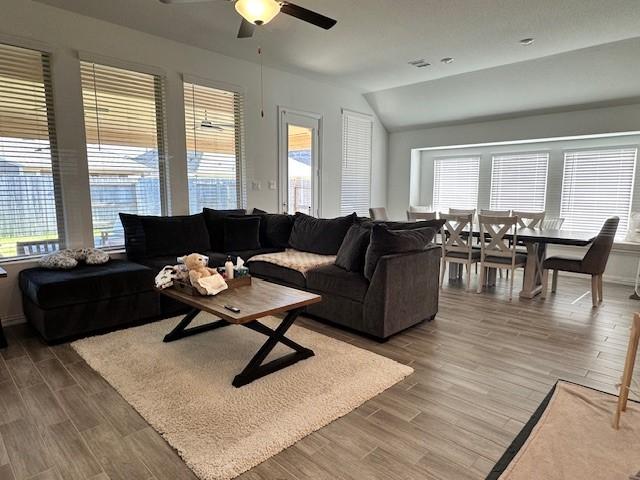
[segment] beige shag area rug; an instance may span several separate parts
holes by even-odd
[[[615,430],[612,426],[613,415],[616,408],[617,397],[582,386],[560,381],[550,395],[541,406],[487,479],[514,480],[542,479],[547,480],[633,480],[640,479],[640,405],[630,401],[621,421],[620,430]]]
[[[231,479],[290,446],[307,435],[349,412],[412,373],[414,369],[381,356],[295,325],[289,330],[287,336],[314,351],[315,356],[238,389],[231,386],[234,376],[240,372],[267,338],[242,326],[229,326],[165,344],[161,339],[178,323],[179,317],[138,327],[76,341],[72,345],[91,367],[101,374],[177,451],[198,477],[207,480]],[[211,322],[214,318],[202,312],[193,324]],[[268,358],[290,352],[287,347],[279,345]],[[277,319],[263,319],[268,326],[277,326]]]

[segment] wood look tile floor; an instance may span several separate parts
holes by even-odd
[[[300,322],[307,327],[411,365],[416,373],[374,399],[239,477],[243,480],[364,479],[483,479],[558,378],[613,392],[622,370],[632,313],[640,308],[640,302],[629,300],[630,287],[605,283],[605,301],[599,309],[591,309],[588,280],[560,276],[558,293],[543,299],[506,301],[506,281],[500,279],[497,287],[480,295],[464,291],[460,285],[447,285],[441,295],[440,311],[435,321],[419,325],[380,344],[309,319]],[[171,480],[196,478],[178,456],[130,406],[66,344],[48,348],[23,324],[6,329],[10,345],[0,356],[0,480]]]

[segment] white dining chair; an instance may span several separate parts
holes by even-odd
[[[545,217],[545,212],[533,212],[517,211],[513,210],[512,215],[518,218],[518,224],[520,228],[541,228],[541,225]]]
[[[514,272],[515,268],[524,268],[527,256],[516,251],[518,221],[517,217],[491,217],[480,215],[479,219],[481,252],[480,261],[480,278],[478,284],[477,292],[481,294],[484,284],[484,280],[486,277],[486,269],[490,268],[503,269],[507,269],[511,271],[509,293],[509,299],[511,302],[513,294]],[[513,238],[508,240],[505,236],[513,231]]]
[[[462,264],[466,266],[466,288],[470,291],[470,283],[471,265],[479,261],[480,257],[480,250],[473,248],[473,215],[456,215],[440,213],[440,218],[444,223],[441,228],[442,250],[442,259],[440,285],[441,289],[443,287],[445,272],[447,263]]]

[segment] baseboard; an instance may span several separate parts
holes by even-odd
[[[2,318],[1,322],[3,326],[9,326],[19,324],[26,323],[26,319],[23,314],[16,314],[12,315],[3,315]]]

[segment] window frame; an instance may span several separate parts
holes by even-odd
[[[39,54],[41,58],[40,62],[45,106],[47,114],[47,135],[50,153],[51,173],[53,200],[55,210],[57,237],[57,242],[60,249],[66,247],[70,233],[67,228],[65,204],[63,198],[61,165],[58,142],[58,134],[55,99],[55,88],[53,74],[54,49],[47,45],[37,41],[13,37],[5,34],[0,34],[0,46],[4,46],[33,52]],[[0,264],[34,260],[50,252],[43,252],[29,255],[17,255],[10,257],[0,257]]]
[[[341,111],[341,162],[340,169],[341,173],[340,186],[340,194],[339,207],[341,215],[346,215],[352,213],[353,209],[344,210],[343,205],[343,186],[345,159],[346,138],[345,137],[345,122],[348,116],[353,116],[369,122],[370,126],[369,148],[368,168],[367,191],[367,211],[362,213],[363,216],[368,216],[371,205],[372,189],[373,152],[374,123],[374,116],[344,108]],[[352,210],[349,212],[346,210]]]
[[[547,206],[547,201],[550,172],[550,166],[552,155],[552,151],[548,148],[538,150],[512,151],[499,152],[493,151],[488,153],[491,161],[490,174],[489,197],[489,205],[488,209],[495,210],[504,210],[506,209],[492,206],[492,196],[494,184],[494,172],[495,158],[503,156],[512,156],[541,155],[546,155],[546,172],[544,182],[544,188],[543,209],[540,211],[545,211]],[[509,208],[509,210],[524,211],[537,211],[532,209],[518,208]]]
[[[159,78],[160,92],[158,92],[157,85],[154,78],[154,104],[156,111],[156,134],[158,154],[158,169],[159,187],[160,215],[165,216],[171,212],[170,200],[169,167],[169,137],[167,101],[168,80],[165,70],[155,67],[134,63],[90,53],[78,51],[78,63],[80,75],[80,96],[82,107],[85,152],[87,164],[88,186],[88,196],[90,204],[91,239],[95,248],[93,208],[91,201],[91,173],[89,167],[89,145],[86,132],[86,114],[84,102],[84,94],[82,82],[82,63],[91,64]],[[122,251],[125,247],[124,242],[120,245],[102,246],[100,248],[107,251]],[[161,123],[158,123],[157,110],[160,104],[162,111]],[[158,94],[160,94],[160,99],[158,102]]]
[[[473,208],[477,211],[479,207],[480,192],[480,183],[482,175],[482,159],[483,155],[479,153],[463,153],[459,154],[438,155],[432,158],[433,170],[431,206],[433,210],[439,212],[444,210],[436,202],[436,162],[459,159],[476,159],[478,166],[478,172],[476,184],[475,206]],[[446,206],[445,209],[454,208],[462,208],[464,207]]]
[[[184,94],[184,89],[186,84],[192,84],[203,87],[230,92],[239,96],[238,103],[238,107],[240,114],[240,118],[234,115],[235,146],[236,164],[236,183],[237,209],[247,208],[246,163],[246,157],[245,153],[246,149],[245,137],[246,123],[246,90],[244,87],[231,83],[211,79],[188,73],[180,73],[180,94],[182,102],[182,116],[183,122],[186,117],[187,111],[187,106]],[[189,186],[188,163],[185,163],[185,176],[187,192],[187,202],[186,209],[190,214],[190,197]],[[187,143],[187,126],[185,121],[184,124],[183,137],[185,140],[185,158],[188,159],[189,151]]]
[[[581,152],[586,152],[606,150],[629,149],[635,149],[635,157],[631,179],[629,202],[629,207],[626,213],[626,230],[622,233],[619,228],[614,243],[618,243],[623,242],[627,234],[631,215],[633,211],[634,201],[637,195],[636,190],[636,175],[638,175],[638,163],[640,159],[640,144],[628,144],[624,145],[618,144],[608,144],[604,145],[581,148],[573,147],[560,149],[562,157],[562,173],[560,185],[559,215],[562,216],[562,206],[565,196],[565,191],[564,187],[566,172],[566,162],[567,154]]]

